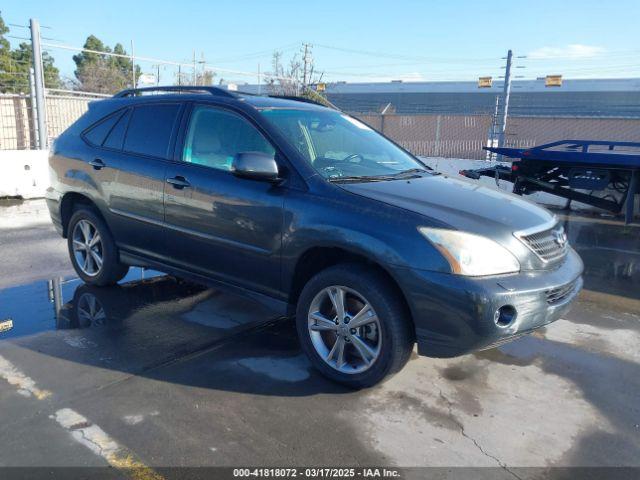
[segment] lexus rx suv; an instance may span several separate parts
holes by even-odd
[[[53,224],[67,241],[72,265],[85,283],[101,286],[120,281],[130,266],[142,266],[250,296],[286,316],[295,316],[301,346],[314,366],[327,377],[355,388],[370,387],[403,368],[416,344],[419,355],[448,358],[495,346],[554,321],[566,312],[582,287],[582,261],[568,243],[561,223],[549,212],[521,198],[430,170],[422,161],[355,118],[308,101],[243,94],[213,87],[157,87],[124,91],[108,99],[91,103],[87,112],[55,140],[50,153],[51,186],[46,193]]]

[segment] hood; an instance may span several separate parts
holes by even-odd
[[[550,212],[518,196],[483,186],[477,182],[448,177],[444,175],[427,176],[409,180],[398,180],[358,183],[343,183],[337,185],[349,192],[373,199],[411,211],[449,225],[455,229],[492,237],[510,234],[515,231],[527,229],[550,222],[554,217]]]

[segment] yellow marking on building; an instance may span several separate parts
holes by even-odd
[[[562,75],[547,75],[545,78],[545,87],[561,87],[562,85]]]
[[[9,318],[2,321],[0,321],[0,333],[11,330],[13,327],[13,319]]]
[[[126,448],[120,445],[97,425],[93,424],[83,416],[71,409],[65,408],[57,411],[53,418],[64,428],[69,431],[74,439],[107,461],[113,467],[121,471],[134,480],[165,480],[162,476],[136,458],[134,454]]]
[[[28,397],[33,396],[39,400],[43,400],[51,395],[51,392],[38,388],[35,381],[16,368],[12,363],[0,355],[0,377],[6,380],[10,384],[16,387],[19,394]]]
[[[488,76],[486,77],[479,77],[478,82],[478,88],[491,88],[492,86],[492,77]]]

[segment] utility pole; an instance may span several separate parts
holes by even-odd
[[[134,47],[134,43],[132,39],[131,41],[131,53],[130,58],[132,69],[132,87],[135,89],[137,87],[136,70],[135,66]]]
[[[205,69],[206,67],[204,55],[204,52],[201,51],[201,59],[199,63],[201,64],[201,80],[203,85],[206,85],[206,74],[205,76],[206,71]]]
[[[498,123],[501,119],[500,118],[500,95],[497,94],[495,97],[495,103],[490,130],[489,137],[488,146],[493,147],[497,147],[496,141],[499,135],[498,132]],[[493,160],[495,156],[494,152],[487,151],[486,160]]]
[[[303,43],[304,50],[303,57],[303,87],[307,87],[308,81],[307,76],[310,71],[310,67],[312,63],[311,50],[312,45],[307,43]]]
[[[32,142],[36,149],[39,149],[39,141],[37,133],[38,132],[37,115],[36,99],[35,90],[35,78],[34,71],[33,67],[29,67],[29,84],[30,100],[31,122],[30,126],[32,133],[30,136]]]
[[[193,52],[193,78],[192,85],[196,86],[197,84],[197,73],[196,58],[196,54],[194,49]]]
[[[32,48],[32,56],[34,73],[35,93],[35,97],[37,113],[38,139],[38,149],[47,149],[47,137],[46,110],[44,90],[45,86],[43,69],[40,31],[40,26],[37,19],[30,19],[30,28]]]
[[[503,112],[499,133],[499,140],[498,147],[504,147],[506,138],[506,128],[507,124],[509,103],[511,88],[511,73],[513,52],[509,49],[506,59],[506,63],[504,79],[503,96],[502,108]],[[501,160],[502,156],[498,155],[498,160]]]
[[[258,95],[261,95],[261,75],[260,64],[259,62],[257,68],[258,84],[257,91]]]

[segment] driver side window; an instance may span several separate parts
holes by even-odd
[[[222,170],[230,171],[235,154],[245,152],[260,152],[275,156],[275,149],[253,125],[238,115],[218,108],[206,106],[196,106],[193,111],[188,130],[183,153],[183,161]]]

